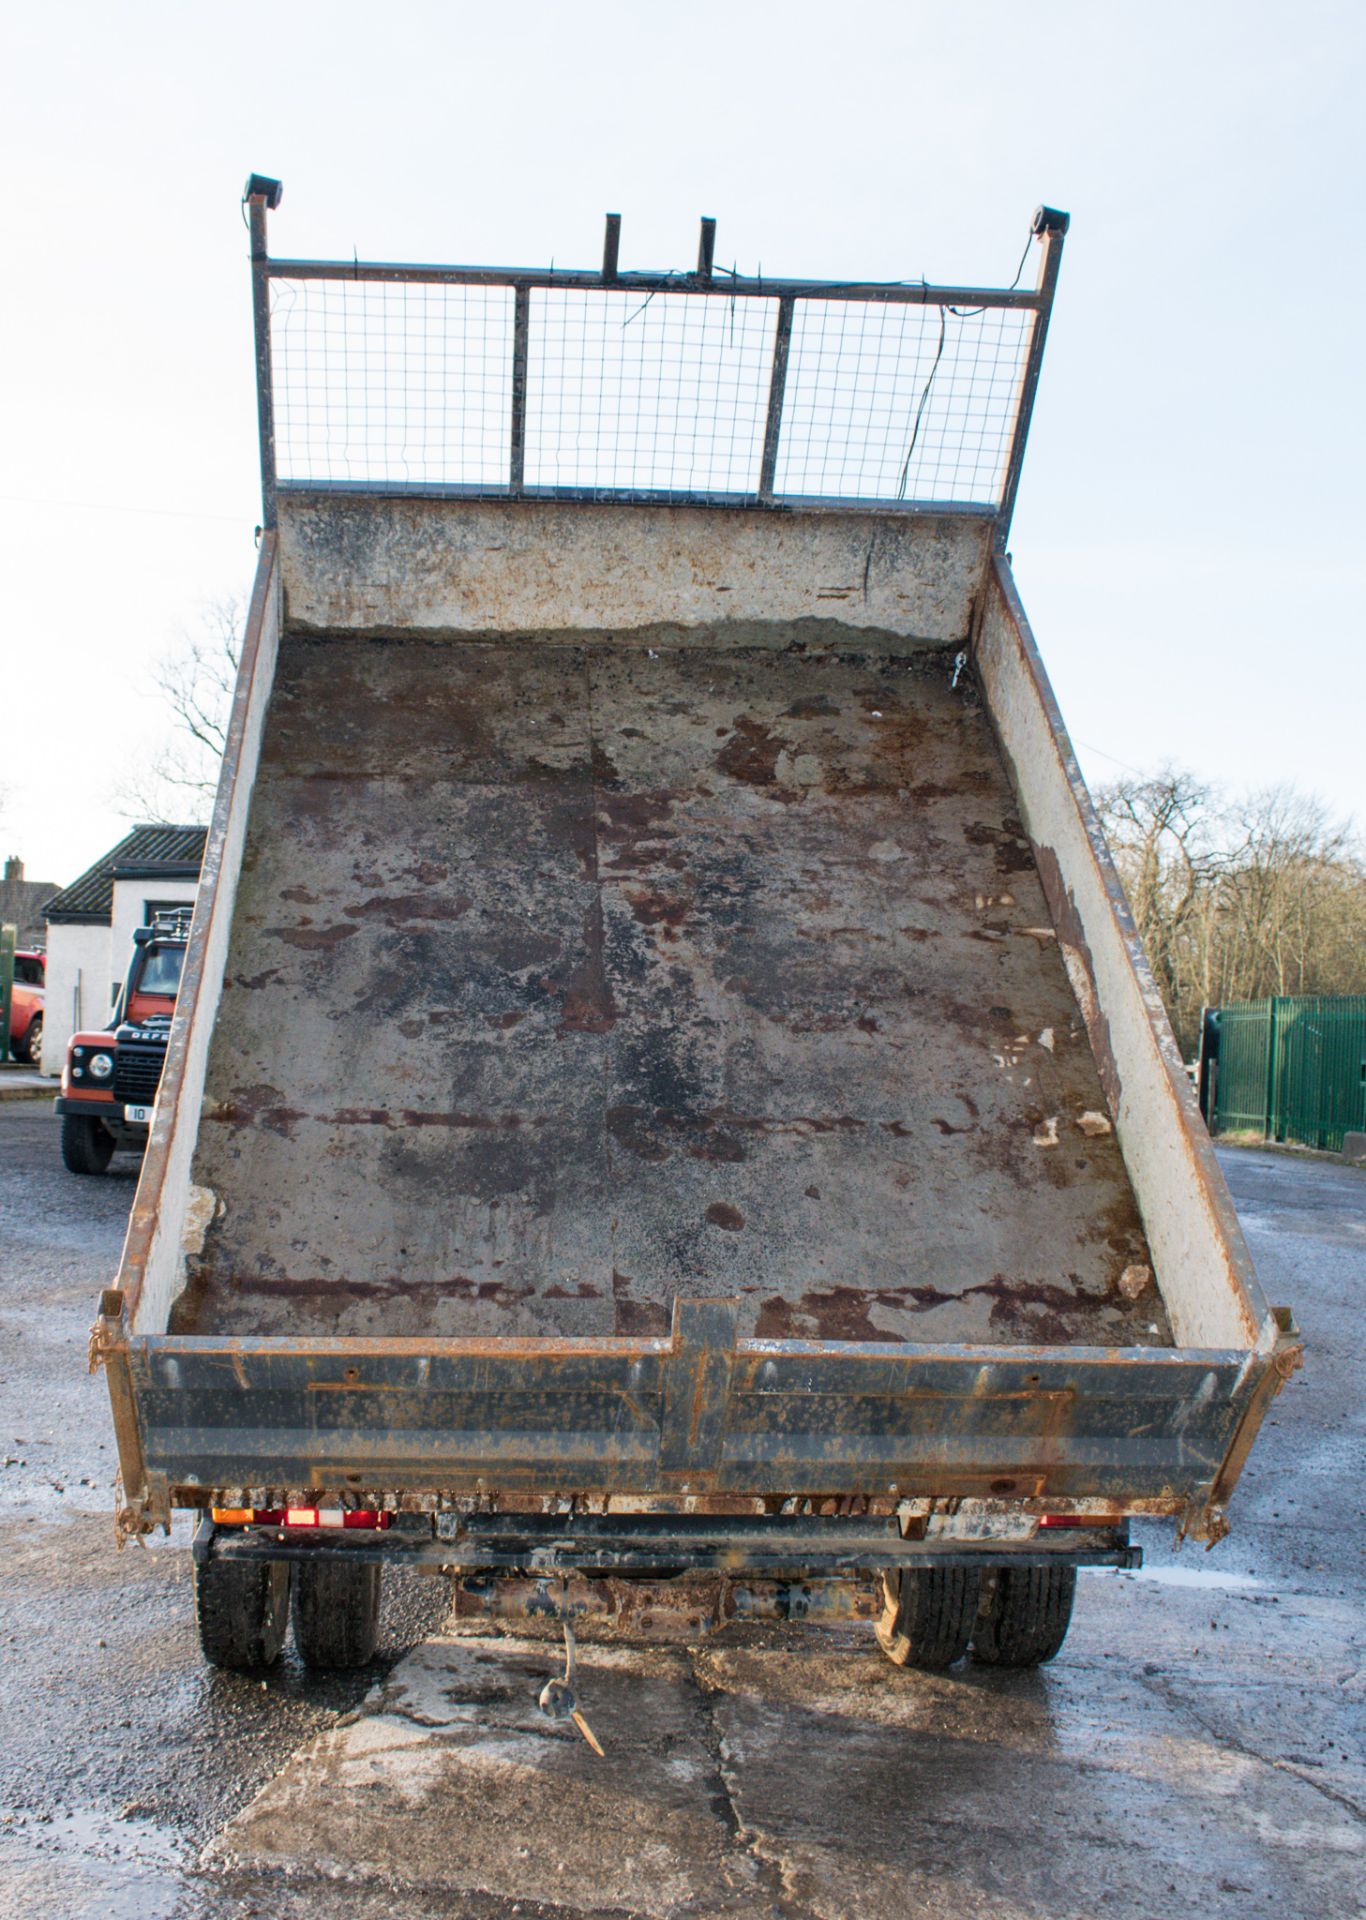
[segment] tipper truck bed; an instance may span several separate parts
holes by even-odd
[[[1265,1308],[1016,595],[1003,547],[1065,223],[1041,209],[1042,275],[1032,296],[927,288],[919,305],[967,324],[984,298],[1024,317],[992,502],[775,493],[784,390],[801,377],[792,317],[824,299],[907,302],[910,291],[744,285],[770,308],[772,360],[751,491],[529,483],[526,397],[545,274],[365,267],[374,277],[486,275],[511,302],[510,474],[499,484],[279,478],[268,288],[342,270],[265,257],[265,182],[252,210],[267,517],[232,728],[161,1102],[117,1287],[105,1295],[93,1347],[110,1371],[129,1532],[196,1507],[201,1629],[210,1658],[246,1666],[278,1652],[291,1583],[301,1650],[322,1665],[367,1657],[382,1560],[456,1571],[479,1606],[612,1604],[624,1576],[680,1591],[724,1571],[702,1611],[856,1612],[851,1575],[883,1576],[882,1645],[899,1661],[1048,1658],[1062,1639],[1077,1564],[1132,1564],[1129,1517],[1166,1514],[1210,1540],[1268,1398],[1299,1357],[1289,1318]],[[715,304],[705,233],[699,273],[633,295]],[[576,297],[620,297],[612,256]]]

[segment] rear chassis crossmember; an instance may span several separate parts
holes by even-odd
[[[861,1518],[792,1516],[588,1515],[505,1514],[499,1515],[397,1515],[384,1530],[268,1525],[220,1525],[205,1516],[193,1543],[194,1560],[305,1560],[327,1557],[402,1565],[415,1570],[456,1574],[638,1575],[662,1578],[697,1573],[840,1582],[879,1570],[924,1566],[1089,1566],[1134,1569],[1142,1563],[1141,1549],[1129,1545],[1128,1525],[1064,1529],[1056,1547],[1035,1537],[905,1538],[892,1518],[882,1523]]]

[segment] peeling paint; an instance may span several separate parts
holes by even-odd
[[[219,1204],[217,1196],[212,1189],[191,1184],[188,1192],[182,1236],[182,1249],[188,1257],[194,1258],[202,1253],[206,1233],[218,1210]]]

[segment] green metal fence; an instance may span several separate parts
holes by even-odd
[[[1294,996],[1239,1003],[1218,1009],[1218,1049],[1210,1116],[1212,1132],[1255,1131],[1270,1139],[1340,1152],[1345,1131],[1366,1129],[1366,996]]]

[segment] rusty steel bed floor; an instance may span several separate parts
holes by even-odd
[[[987,717],[943,650],[898,657],[865,632],[804,626],[787,647],[287,637],[267,725],[193,1175],[214,1213],[171,1323],[173,1332],[388,1335],[666,1334],[674,1296],[740,1295],[742,1331],[768,1337],[1167,1346],[1171,1333],[1091,1055]]]

